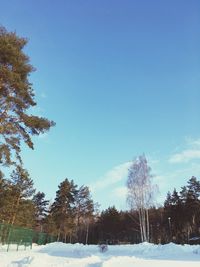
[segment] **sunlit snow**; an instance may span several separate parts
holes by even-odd
[[[106,252],[102,253],[97,245],[68,244],[58,243],[54,243],[44,246],[38,246],[34,245],[32,249],[28,248],[25,251],[22,246],[17,252],[14,244],[7,253],[6,246],[0,246],[0,267],[123,267],[132,267],[130,266],[139,267],[163,267],[167,266],[172,267],[185,267],[200,266],[200,245],[176,245],[172,243],[165,245],[155,245],[146,243],[135,245],[122,245],[108,246],[108,250]]]

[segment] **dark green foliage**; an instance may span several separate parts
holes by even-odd
[[[189,242],[189,239],[193,236],[200,236],[200,230],[199,232],[200,226],[200,181],[197,180],[196,177],[192,177],[188,182],[186,186],[183,186],[179,194],[175,189],[172,194],[168,193],[167,199],[165,202],[165,217],[166,223],[170,217],[170,224],[168,224],[168,236],[171,231],[171,238],[174,242],[181,243]]]
[[[28,56],[24,54],[23,49],[27,43],[27,39],[18,37],[14,32],[7,32],[5,28],[0,27],[0,163],[7,166],[13,164],[22,163],[20,155],[21,141],[24,141],[29,147],[33,149],[33,143],[31,139],[31,135],[38,135],[47,131],[50,127],[54,125],[54,122],[50,121],[45,118],[41,118],[27,113],[29,108],[35,106],[34,93],[32,86],[28,79],[31,73],[34,69],[30,64]]]
[[[102,212],[99,221],[100,226],[101,224],[102,238],[103,240],[107,240],[108,239],[111,241],[117,239],[118,234],[120,231],[120,215],[116,208],[113,206],[114,207],[110,207],[106,210]]]
[[[187,186],[182,188],[182,191],[180,192],[183,203],[184,215],[186,223],[187,229],[188,234],[197,234],[200,226],[200,217],[199,219],[200,213],[200,181],[197,180],[196,177],[192,177],[188,182]]]
[[[77,186],[72,179],[70,182],[67,178],[64,181],[60,183],[58,190],[56,193],[56,197],[53,203],[50,208],[50,212],[45,220],[45,228],[47,232],[53,234],[57,236],[57,240],[65,242],[75,242],[88,243],[92,238],[94,227],[94,204],[90,194],[89,188],[86,186],[82,186],[77,189]]]
[[[75,196],[75,216],[76,232],[76,236],[77,242],[86,243],[88,242],[89,227],[92,221],[93,221],[94,205],[93,201],[91,198],[90,192],[88,187],[86,186],[81,186],[77,191],[76,195]]]
[[[13,188],[12,189],[14,193],[18,196],[20,196],[21,200],[23,197],[24,199],[29,198],[34,195],[35,190],[33,187],[33,181],[30,177],[28,171],[26,170],[21,166],[17,166],[16,170],[15,170],[12,172],[10,182]]]
[[[56,197],[49,210],[49,201],[44,199],[46,194],[39,192],[34,195],[35,190],[33,187],[33,182],[30,178],[28,173],[22,166],[18,166],[12,173],[10,179],[4,179],[2,175],[0,182],[0,222],[20,226],[32,228],[38,231],[43,231],[58,237],[56,239],[65,242],[80,242],[87,243],[91,238],[94,220],[94,205],[90,195],[89,188],[86,186],[82,186],[78,189],[73,180],[70,181],[67,179],[60,183],[58,190],[56,193]]]
[[[20,204],[17,210],[17,212],[15,220],[13,225],[16,225],[24,227],[32,228],[34,227],[35,219],[34,214],[35,216],[35,209],[34,204],[31,199],[28,199],[24,200],[24,199],[20,201]],[[40,230],[39,228],[38,230]]]
[[[49,201],[47,200],[45,200],[45,194],[42,192],[38,192],[38,193],[34,195],[33,200],[33,202],[36,208],[36,217],[39,218],[43,218],[45,217],[47,212],[48,212],[47,206],[49,205]]]
[[[136,211],[132,212],[124,211],[120,211],[120,212],[114,207],[109,207],[109,208],[102,212],[98,219],[97,223],[98,227],[98,241],[101,242],[105,242],[110,244],[127,243],[136,243],[140,242],[140,230],[138,220],[138,215]]]
[[[27,171],[28,170],[23,169],[22,166],[17,166],[16,170],[12,171],[10,182],[9,180],[12,199],[11,204],[11,216],[8,222],[9,223],[14,224],[17,218],[22,210],[26,210],[27,208],[28,203],[32,207],[32,203],[30,203],[23,202],[33,196],[35,190],[33,187],[33,181],[30,177]],[[29,211],[34,209],[29,207]]]
[[[10,179],[1,179],[0,198],[0,220],[7,223],[20,225],[27,226],[32,226],[34,219],[34,204],[30,199],[33,195],[35,191],[33,187],[33,182],[30,177],[27,171],[22,166],[18,166],[12,173]]]
[[[45,194],[42,192],[38,192],[38,193],[34,195],[33,200],[32,200],[34,205],[35,211],[35,226],[37,230],[37,227],[39,231],[42,231],[42,226],[43,222],[46,217],[48,212],[48,208],[49,202],[48,200],[45,200]]]
[[[54,202],[51,207],[50,214],[52,216],[53,220],[55,223],[57,231],[58,240],[62,240],[66,242],[68,236],[71,239],[74,229],[74,216],[75,200],[75,196],[77,192],[76,188],[78,187],[74,184],[73,180],[69,181],[67,178],[62,182],[60,183],[58,191],[56,193],[56,197]]]
[[[84,217],[87,217],[92,215],[94,211],[94,204],[92,199],[91,198],[89,188],[86,186],[81,186],[77,191],[76,195],[75,196],[75,201],[76,213],[78,224],[79,224],[82,222],[81,219],[84,220]]]

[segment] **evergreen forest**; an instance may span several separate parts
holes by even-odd
[[[110,244],[118,244],[137,243],[141,242],[138,214],[138,210],[124,211],[118,210],[113,206],[101,211],[98,204],[93,201],[88,187],[83,185],[79,187],[73,180],[65,179],[59,184],[54,201],[51,204],[45,197],[45,193],[35,191],[33,183],[26,170],[18,168],[18,172],[14,171],[9,179],[0,178],[0,222],[29,228],[56,236],[57,241],[76,243],[78,242],[86,244],[96,244],[100,242],[106,242]],[[150,237],[149,242],[158,243],[163,243],[174,242],[179,244],[188,243],[192,243],[195,238],[199,236],[200,222],[200,182],[195,176],[188,180],[187,184],[183,186],[179,192],[175,189],[167,194],[166,199],[163,206],[149,208],[149,217]]]

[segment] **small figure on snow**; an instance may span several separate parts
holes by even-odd
[[[107,251],[108,249],[108,248],[107,244],[99,244],[100,253],[101,251],[102,253]]]

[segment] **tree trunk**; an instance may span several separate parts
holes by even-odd
[[[88,240],[89,232],[89,223],[87,223],[86,230],[86,239],[85,243],[88,244]]]
[[[144,242],[143,237],[143,233],[142,220],[141,209],[139,209],[138,214],[139,212],[139,217],[140,231],[141,237],[141,241]]]
[[[72,233],[70,231],[70,245],[72,242]]]
[[[146,230],[146,217],[145,210],[146,209],[142,208],[142,220],[143,234],[143,241],[146,242],[147,241]]]
[[[15,221],[17,212],[19,205],[20,199],[20,195],[17,199],[17,200],[14,213],[11,221],[11,225],[13,225]]]
[[[60,238],[60,229],[57,236],[57,242],[59,242]]]
[[[67,234],[65,232],[65,235],[64,242],[67,243]]]
[[[146,221],[147,235],[147,241],[148,243],[150,239],[150,235],[149,224],[149,213],[147,208],[146,210]]]

